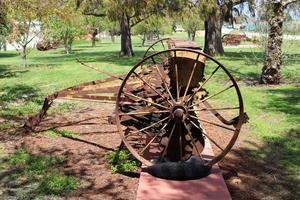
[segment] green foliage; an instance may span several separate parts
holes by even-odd
[[[23,166],[25,165],[30,161],[31,157],[30,153],[25,149],[21,148],[22,149],[17,150],[15,153],[10,156],[9,160],[9,164],[13,165],[14,166]]]
[[[127,150],[118,150],[110,152],[106,155],[106,159],[111,166],[111,170],[115,173],[130,172],[132,172],[138,169],[138,167],[142,164]]]
[[[17,166],[21,167],[25,169],[27,173],[34,174],[39,174],[43,173],[49,169],[50,167],[60,163],[64,160],[63,159],[59,157],[43,156],[35,156],[29,153],[26,149],[22,148],[20,149],[19,149],[11,155],[8,159],[8,163],[13,166]]]
[[[181,10],[181,11],[176,13],[175,18],[174,16],[176,23],[177,23],[181,24],[186,31],[188,32],[188,36],[190,40],[194,40],[195,38],[196,31],[201,29],[202,31],[204,28],[204,23],[203,16],[202,18],[200,12],[199,8],[195,7],[186,7]]]
[[[52,14],[42,21],[42,28],[43,36],[46,41],[62,41],[64,45],[65,49],[65,53],[67,54],[71,53],[73,43],[75,38],[84,33],[84,21],[83,17],[79,11],[75,11],[75,6],[74,2],[69,0],[64,2],[60,7],[54,10]]]
[[[76,134],[70,131],[66,130],[62,130],[52,129],[53,130],[48,130],[44,132],[42,132],[46,135],[51,136],[55,136],[53,137],[57,136],[71,138],[75,138],[77,137]]]
[[[59,194],[71,192],[77,189],[79,185],[78,180],[73,177],[69,176],[61,175],[56,173],[52,173],[43,178],[39,186],[39,189],[42,193],[47,194]]]
[[[155,16],[151,16],[142,22],[137,25],[133,28],[133,33],[136,34],[144,35],[146,38],[151,39],[152,39],[153,36],[159,37],[159,35],[170,34],[172,31],[172,25],[171,20],[165,17]]]
[[[63,162],[65,158],[50,156],[34,155],[24,148],[20,148],[14,153],[3,158],[1,158],[4,162],[1,163],[1,170],[4,166],[9,172],[11,167],[16,167],[18,170],[9,176],[9,181],[10,185],[1,185],[5,191],[6,186],[11,190],[12,184],[16,184],[14,189],[17,191],[16,196],[20,199],[48,199],[52,196],[66,193],[71,192],[77,189],[79,185],[79,181],[75,177],[63,175],[57,171],[57,166]],[[4,183],[6,178],[4,176]]]

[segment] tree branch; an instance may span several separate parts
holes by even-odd
[[[92,16],[99,17],[103,17],[108,16],[104,13],[96,13],[89,11],[85,11],[81,14]]]
[[[285,8],[291,4],[298,2],[300,1],[298,0],[287,0],[287,1],[283,3],[283,5]]]
[[[238,5],[245,2],[248,2],[248,0],[232,0],[232,2],[233,6]]]
[[[129,25],[132,27],[136,25],[150,17],[151,15],[150,14],[142,18],[138,18],[137,21],[136,21]]]

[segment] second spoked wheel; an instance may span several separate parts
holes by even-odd
[[[177,48],[155,53],[145,58],[133,67],[124,80],[119,91],[116,104],[116,119],[118,130],[125,145],[132,154],[145,165],[149,166],[153,164],[155,160],[166,161],[184,161],[189,159],[193,155],[199,156],[205,160],[207,165],[211,166],[219,161],[227,154],[234,144],[244,121],[243,101],[237,84],[226,68],[220,63],[211,57],[199,51],[189,49]],[[203,150],[209,141],[215,151],[215,157],[207,157],[203,154]],[[225,99],[229,97],[229,101]]]

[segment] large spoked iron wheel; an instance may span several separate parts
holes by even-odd
[[[151,55],[152,54],[156,53],[160,51],[163,51],[168,49],[168,41],[171,39],[169,38],[162,38],[164,39],[160,39],[151,44],[146,51],[143,57],[144,58],[145,58]],[[163,55],[162,53],[161,56]]]
[[[121,85],[117,98],[116,107],[116,121],[119,132],[124,143],[130,152],[139,160],[147,166],[152,165],[154,160],[167,161],[177,161],[189,159],[191,155],[198,155],[208,162],[205,164],[211,166],[221,160],[230,150],[234,144],[239,134],[241,127],[244,122],[244,110],[242,97],[238,85],[229,72],[223,65],[213,58],[200,51],[181,48],[177,48],[158,52],[146,57],[134,66],[125,78]],[[208,140],[215,151],[215,157],[205,157],[203,150]],[[226,101],[227,96],[230,100]]]

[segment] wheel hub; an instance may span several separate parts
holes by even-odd
[[[186,117],[187,113],[187,109],[183,106],[181,105],[177,105],[171,108],[171,115],[174,120],[176,120],[183,121]]]

